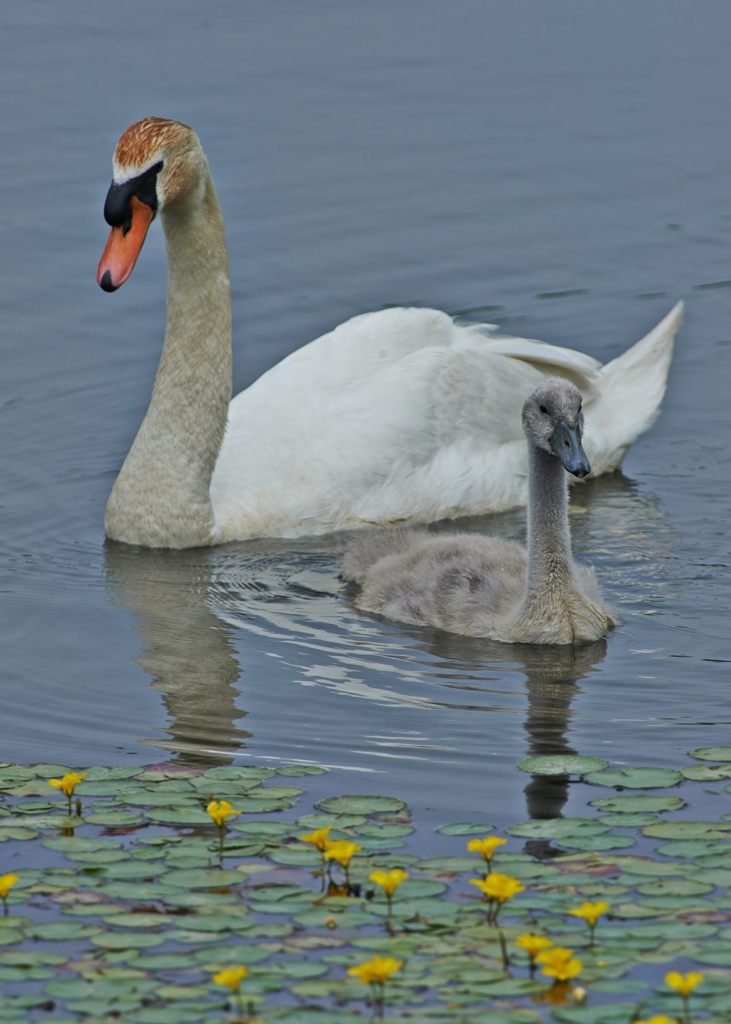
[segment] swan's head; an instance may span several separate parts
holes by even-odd
[[[206,159],[196,133],[189,127],[179,122],[149,116],[134,123],[122,134],[114,150],[113,177],[104,206],[104,217],[112,229],[97,271],[97,282],[106,291],[114,291],[126,281],[134,266],[151,223],[157,213],[186,197],[199,195],[205,180]]]
[[[523,427],[529,442],[557,457],[569,473],[580,478],[586,477],[592,470],[582,446],[583,425],[582,395],[575,385],[563,378],[548,378],[540,383],[524,404],[522,413]]]

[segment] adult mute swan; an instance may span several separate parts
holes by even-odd
[[[441,534],[404,530],[382,531],[354,539],[346,555],[342,576],[362,586],[355,603],[359,608],[407,623],[428,625],[464,635],[481,636],[513,643],[568,644],[600,640],[615,623],[614,614],[604,602],[593,570],[573,562],[567,510],[567,481],[564,470],[581,479],[592,471],[582,445],[583,424],[582,395],[570,381],[550,377],[539,384],[523,405],[522,418],[529,454],[528,549],[503,539],[472,534]]]
[[[558,374],[574,380],[585,392],[587,417],[595,441],[589,452],[598,474],[616,469],[630,444],[654,421],[664,392],[674,336],[682,316],[680,303],[639,343],[606,366],[581,353],[535,341],[501,336],[487,325],[458,326],[447,314],[429,309],[396,308],[359,316],[291,354],[231,401],[231,305],[224,226],[208,164],[195,132],[183,123],[151,117],[132,124],[117,142],[104,214],[112,229],[96,275],[102,289],[113,292],[129,277],[155,214],[161,213],[168,254],[168,299],[165,341],[149,407],[112,490],[106,509],[105,528],[109,538],[150,547],[182,548],[264,536],[293,537],[376,524],[425,521],[508,508],[526,502],[527,467],[517,408],[545,374]]]

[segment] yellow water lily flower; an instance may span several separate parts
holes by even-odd
[[[470,883],[479,888],[488,902],[487,924],[496,924],[503,904],[524,890],[524,886],[515,878],[501,873],[490,873],[483,879],[469,879]]]
[[[373,984],[382,985],[391,977],[402,969],[403,961],[390,957],[373,956],[373,958],[359,965],[348,969],[348,974],[358,978],[362,984]]]
[[[573,951],[564,947],[556,946],[539,953],[536,961],[541,964],[544,976],[554,979],[558,982],[564,982],[578,976],[583,968],[582,962],[573,956]]]
[[[701,984],[706,976],[701,972],[693,971],[683,974],[676,971],[670,971],[665,976],[665,984],[684,998],[686,998]]]
[[[594,903],[588,902],[584,902],[577,908],[570,909],[568,913],[573,916],[586,921],[592,929],[600,917],[604,915],[610,908],[610,903],[599,901]]]
[[[208,814],[216,825],[221,829],[225,824],[227,819],[232,816],[240,815],[242,812],[236,809],[226,800],[213,800],[207,805],[206,810]]]
[[[329,834],[331,830],[331,826],[317,829],[309,833],[303,834],[296,837],[301,841],[310,844],[319,852],[323,853],[333,841],[329,840]]]
[[[539,953],[549,948],[553,945],[552,941],[546,937],[538,934],[527,933],[519,936],[515,939],[515,945],[524,951],[531,960],[535,960]]]
[[[61,778],[53,778],[48,781],[53,788],[60,789],[70,800],[73,795],[76,788],[84,779],[87,773],[68,772]]]
[[[347,870],[351,860],[354,855],[361,851],[362,847],[357,843],[347,840],[338,840],[330,843],[323,855],[325,860],[331,861],[335,861]]]
[[[10,891],[13,887],[20,879],[19,875],[12,873],[8,873],[0,876],[0,899],[6,899]]]
[[[669,1017],[670,1016],[662,1014],[660,1015],[653,1015],[652,1017],[640,1020],[633,1021],[633,1024],[677,1024],[677,1019]]]
[[[381,887],[388,898],[392,897],[398,887],[406,880],[410,877],[409,873],[399,868],[395,868],[388,871],[378,869],[370,873],[369,880]]]
[[[212,980],[215,984],[227,987],[233,994],[239,991],[241,983],[248,973],[248,968],[243,965],[223,969],[212,976]]]
[[[487,836],[482,838],[475,838],[468,841],[466,849],[470,852],[475,852],[481,854],[489,866],[497,848],[506,844],[507,840],[503,838],[495,836]]]
[[[469,879],[470,883],[480,889],[488,900],[497,902],[501,904],[523,891],[525,887],[516,879],[505,874],[497,873],[491,873],[484,879]]]

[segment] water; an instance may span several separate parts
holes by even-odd
[[[583,809],[587,787],[532,782],[514,767],[526,753],[576,750],[623,763],[674,765],[693,747],[729,743],[729,383],[731,367],[731,143],[728,127],[730,8],[657,0],[636,4],[440,2],[222,2],[208,9],[190,1],[84,7],[63,0],[19,5],[4,12],[0,105],[3,240],[1,429],[2,759],[71,763],[243,758],[324,763],[337,769],[320,784],[331,791],[398,793],[426,820],[484,819],[501,822]],[[261,541],[202,552],[151,553],[103,543],[102,520],[106,496],[148,400],[163,329],[165,272],[161,231],[155,226],[131,281],[114,297],[99,291],[93,277],[106,232],[101,213],[116,138],[129,122],[148,113],[180,118],[197,128],[211,162],[228,227],[234,287],[236,391],[284,355],[352,314],[392,303],[429,304],[611,358],[651,327],[680,296],[689,301],[662,416],[626,460],[625,473],[576,490],[573,524],[577,553],[594,562],[624,622],[608,642],[572,652],[510,648],[377,621],[356,613],[337,578],[341,537],[291,543]],[[524,516],[519,512],[464,524],[520,538]]]

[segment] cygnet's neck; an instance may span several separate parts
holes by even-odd
[[[530,476],[529,482],[528,533],[528,562],[527,599],[563,587],[569,582],[572,572],[571,544],[567,510],[567,484],[565,471],[559,459],[545,450],[529,443]]]
[[[206,169],[199,193],[180,200],[162,213],[168,256],[167,320],[164,345],[149,408],[112,491],[107,507],[105,523],[107,535],[117,540],[154,547],[185,547],[210,543],[214,523],[209,491],[211,479],[225,429],[231,395],[231,310],[227,252],[223,222],[213,183]]]

